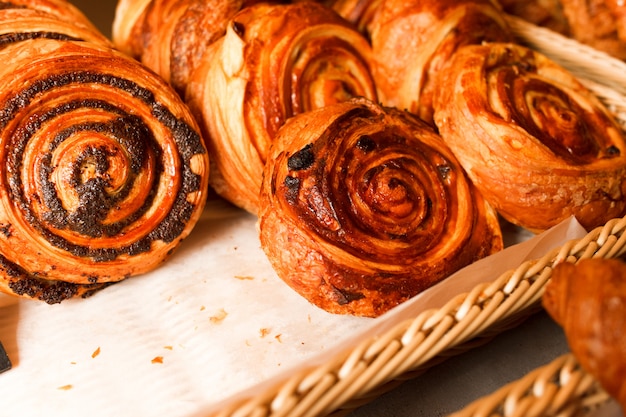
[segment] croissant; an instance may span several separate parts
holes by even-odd
[[[212,43],[224,35],[229,20],[243,7],[259,2],[259,0],[225,0],[217,1],[183,0],[120,0],[117,4],[113,27],[113,42],[119,49],[141,61],[145,65],[152,69],[172,85],[179,94],[183,95],[187,84],[192,73],[201,60],[205,50]]]
[[[429,123],[433,123],[432,99],[435,87],[435,81],[456,50],[464,45],[500,41],[512,41],[513,37],[500,10],[489,0],[462,1],[452,0],[386,0],[371,24],[372,29],[371,38],[373,54],[373,72],[379,92],[380,100],[386,105],[407,110],[416,114]]]
[[[296,115],[287,121],[278,132],[264,171],[258,225],[261,245],[279,277],[311,303],[331,313],[375,317],[416,295],[462,267],[502,248],[502,236],[496,214],[468,180],[453,154],[431,127],[412,114],[393,108],[385,108],[364,98],[354,99]]]
[[[550,316],[563,328],[570,349],[585,370],[595,377],[605,390],[617,400],[626,409],[626,327],[626,264],[618,259],[583,259],[576,264],[564,263],[557,265],[554,269],[551,280],[547,285],[542,300],[543,305]]]
[[[282,124],[293,115],[359,96],[376,99],[376,89],[370,70],[370,47],[365,37],[332,10],[312,1],[285,5],[259,4],[242,9],[233,19],[224,36],[208,48],[199,67],[194,72],[186,94],[187,102],[199,121],[211,155],[211,184],[217,193],[234,204],[252,213],[257,213],[262,171],[274,136]]]
[[[589,229],[602,225],[612,218],[622,216],[626,207],[626,145],[623,131],[603,104],[567,71],[544,56],[520,45],[494,43],[466,46],[457,52],[442,76],[435,102],[435,121],[440,133],[484,197],[510,222],[534,231],[544,230],[574,215],[582,225]]]
[[[50,38],[28,30],[6,37],[0,48],[0,150],[0,230],[0,291],[56,304],[71,297],[88,295],[112,283],[149,271],[164,261],[190,232],[203,209],[208,187],[208,156],[197,125],[189,110],[167,84],[142,65],[107,46],[93,42],[70,40],[63,34]],[[14,26],[15,21],[0,22],[1,31]],[[52,32],[67,27],[57,22],[49,27]],[[15,10],[2,10],[0,16],[12,15]],[[79,38],[86,32],[78,30]]]

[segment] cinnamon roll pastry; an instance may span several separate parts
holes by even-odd
[[[355,99],[300,114],[288,120],[279,131],[265,168],[258,225],[261,244],[279,277],[310,302],[328,312],[372,317],[377,316],[428,288],[462,267],[502,248],[502,237],[496,214],[469,181],[453,154],[431,127],[411,113],[381,106],[363,98]]]
[[[582,259],[576,264],[566,263],[560,264],[555,267],[542,299],[543,305],[549,314],[563,329],[570,349],[583,368],[592,375],[608,393],[612,396],[626,409],[626,327],[626,264],[618,259]]]
[[[248,7],[236,14],[223,37],[208,48],[200,65],[194,73],[186,94],[187,101],[199,121],[209,148],[212,160],[211,184],[219,195],[252,213],[257,211],[262,172],[270,146],[277,131],[287,119],[297,114],[359,96],[376,99],[376,89],[370,70],[370,46],[364,36],[332,10],[312,1],[286,5],[260,4]]]
[[[224,35],[229,20],[241,9],[249,5],[259,2],[259,0],[223,0],[210,2],[202,0],[121,0],[117,5],[113,28],[113,41],[119,49],[141,61],[145,65],[154,70],[167,81],[182,95],[191,75],[208,46]]]
[[[197,125],[187,107],[167,84],[139,63],[109,48],[90,43],[38,38],[9,44],[0,49],[0,144],[0,273],[0,289],[9,293],[56,303],[68,298],[88,294],[109,284],[153,269],[167,258],[190,232],[203,208],[208,186],[208,157]]]
[[[457,49],[465,45],[499,41],[509,41],[513,39],[500,9],[489,0],[462,1],[450,0],[387,0],[383,4],[372,25],[373,71],[381,100],[384,104],[413,112],[429,123],[433,122],[432,99],[436,80]]]
[[[611,218],[623,216],[626,206],[626,145],[623,131],[602,103],[566,70],[539,53],[516,44],[495,44],[467,46],[457,52],[441,78],[435,103],[435,121],[443,138],[450,146],[472,180],[491,204],[509,221],[534,231],[546,230],[572,215],[587,229],[602,225]]]

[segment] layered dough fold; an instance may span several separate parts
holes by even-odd
[[[622,129],[601,102],[566,70],[539,53],[515,44],[493,43],[466,47],[456,53],[440,82],[435,102],[435,122],[441,134],[462,164],[469,176],[486,198],[507,220],[534,231],[544,230],[573,215],[585,228],[594,228],[624,214],[626,206],[626,143]]]
[[[218,194],[252,213],[257,213],[262,171],[276,132],[288,118],[301,113],[359,96],[376,99],[376,87],[370,71],[371,50],[366,38],[332,10],[312,1],[286,5],[260,4],[245,8],[235,15],[224,36],[209,46],[199,67],[195,70],[186,92],[188,103],[200,122],[209,147],[212,160],[211,184]]]
[[[426,124],[410,113],[380,106],[366,99],[354,99],[301,114],[289,119],[279,131],[264,173],[259,225],[262,246],[280,277],[309,301],[329,312],[365,316],[377,316],[426,289],[462,267],[502,248],[502,238],[496,214],[471,184],[454,156],[436,133]]]

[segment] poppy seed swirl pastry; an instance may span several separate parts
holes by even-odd
[[[371,50],[366,38],[347,22],[330,9],[314,2],[301,2],[294,4],[257,4],[243,9],[235,15],[222,38],[209,46],[200,64],[193,74],[185,97],[200,124],[211,155],[211,184],[217,193],[234,204],[252,213],[257,213],[262,172],[273,137],[284,122],[293,115],[359,96],[376,99],[376,90],[369,66]]]
[[[626,144],[623,131],[602,103],[567,71],[539,53],[518,44],[469,45],[457,52],[442,77],[435,100],[435,121],[441,135],[453,151],[476,186],[500,214],[511,222],[534,231],[545,230],[573,215],[587,230],[602,225],[612,218],[623,216],[626,206]]]
[[[293,116],[280,130],[265,168],[258,224],[261,244],[279,277],[310,302],[329,312],[374,317],[407,300],[465,266],[502,248],[502,237],[496,214],[469,182],[453,154],[431,127],[410,113],[380,106],[366,99],[358,98]]]
[[[190,232],[203,209],[208,187],[208,156],[197,126],[188,109],[168,85],[139,63],[107,47],[85,42],[38,38],[4,45],[0,50],[0,86],[0,162],[3,169],[0,173],[0,291],[54,303],[73,297],[89,294],[109,284],[153,269],[167,257]]]

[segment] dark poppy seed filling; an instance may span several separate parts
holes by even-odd
[[[201,138],[187,123],[173,115],[170,110],[156,101],[153,93],[132,81],[112,75],[74,71],[38,80],[9,100],[0,111],[0,131],[5,129],[18,113],[29,106],[40,95],[52,89],[74,84],[104,84],[121,90],[149,106],[153,117],[171,133],[181,160],[180,187],[169,211],[162,221],[142,238],[126,246],[98,248],[73,243],[56,233],[54,229],[72,231],[92,238],[115,236],[144,215],[154,203],[159,179],[164,173],[162,152],[148,125],[139,117],[128,113],[112,104],[96,99],[74,100],[40,112],[32,112],[27,122],[15,131],[5,146],[8,150],[6,174],[11,197],[20,208],[24,219],[50,243],[76,256],[87,257],[99,262],[109,261],[123,254],[133,255],[148,251],[155,240],[172,242],[183,232],[194,210],[194,205],[187,201],[187,194],[199,190],[201,182],[199,176],[192,171],[191,160],[195,155],[206,153]],[[77,124],[59,131],[49,143],[48,149],[40,149],[41,156],[37,158],[38,188],[42,191],[37,202],[42,209],[37,211],[32,204],[33,197],[25,195],[22,174],[25,154],[30,142],[40,129],[55,118],[86,108],[96,109],[111,116],[109,121],[88,122]],[[55,151],[71,138],[85,132],[107,138],[112,144],[99,146],[95,140],[93,145],[84,147],[71,163],[71,180],[67,183],[78,197],[78,205],[70,210],[63,205],[58,188],[51,178],[56,167],[53,162]],[[138,176],[145,167],[147,154],[153,154],[155,163],[151,189],[142,205],[126,217],[110,222],[105,221],[110,211],[115,209],[131,192]],[[129,160],[128,179],[112,193],[109,172],[110,160],[120,156],[120,148]],[[93,172],[85,177],[83,171],[87,165]]]
[[[12,33],[0,34],[0,47],[13,43],[25,41],[35,39],[39,39],[43,38],[48,39],[70,41],[80,41],[80,39],[76,38],[66,35],[54,32],[38,31],[40,32],[24,32]]]

